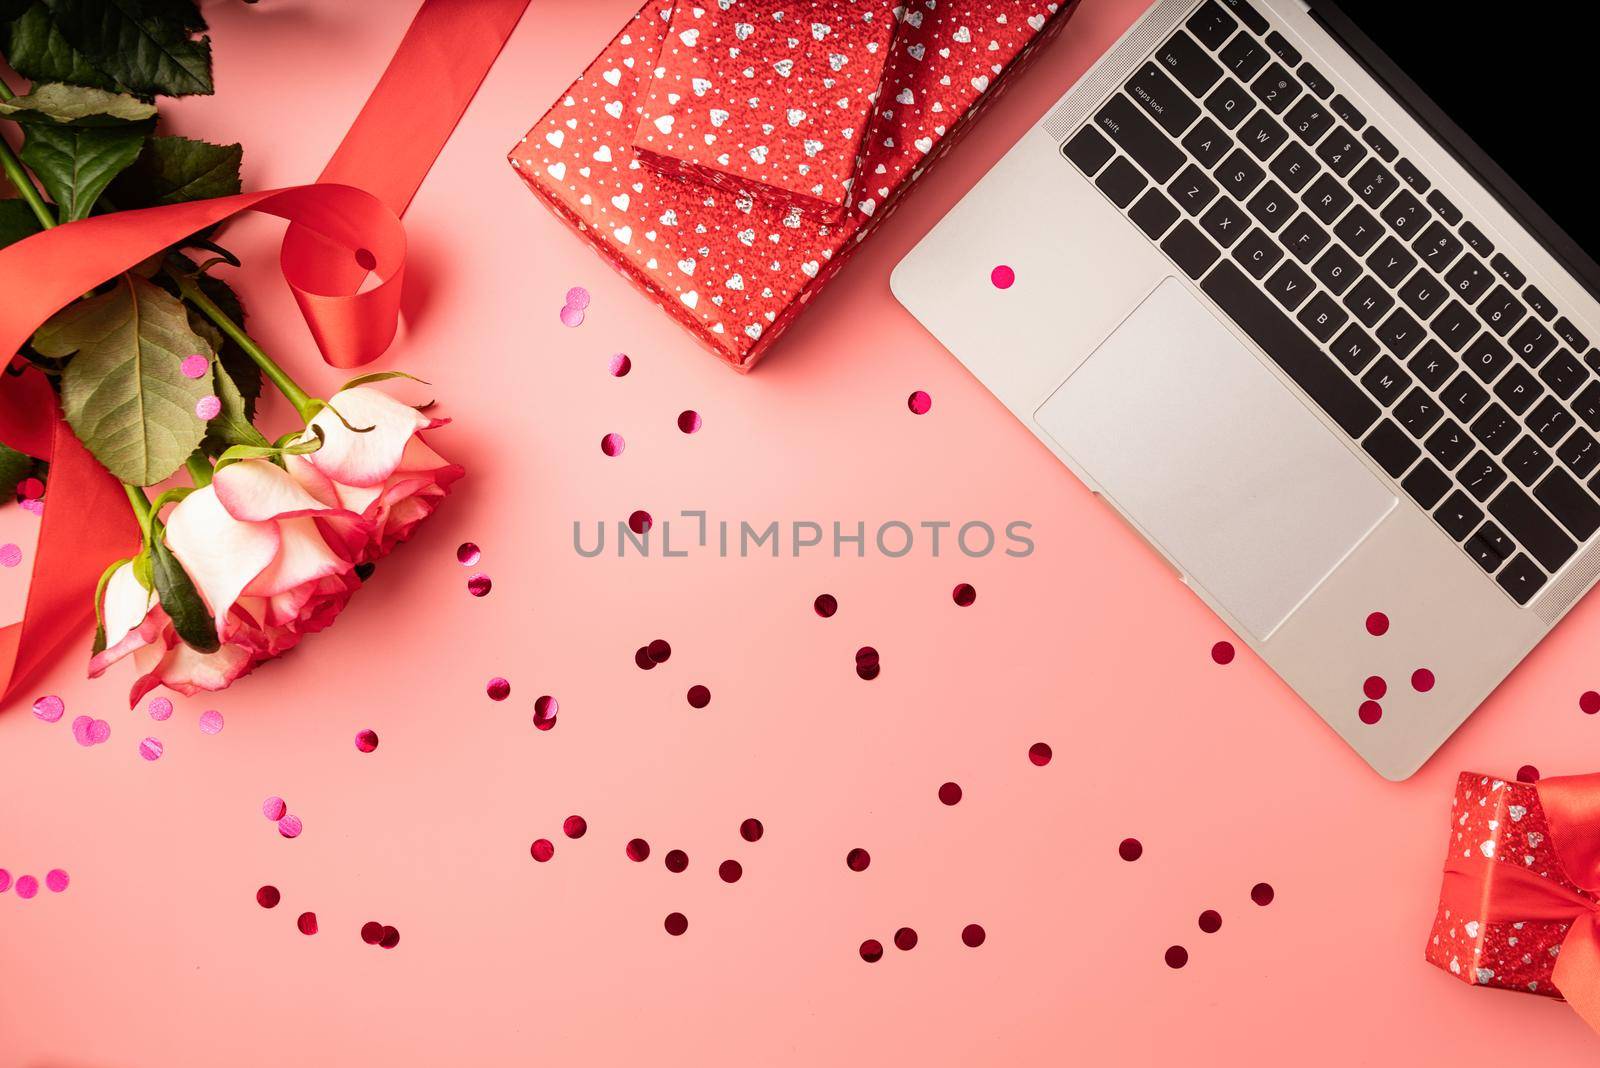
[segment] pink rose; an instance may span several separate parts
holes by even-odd
[[[288,470],[306,491],[324,505],[356,514],[363,521],[359,524],[328,524],[353,563],[363,563],[386,555],[397,543],[407,539],[416,525],[430,515],[465,469],[442,458],[427,445],[419,432],[445,425],[449,420],[431,418],[368,384],[339,391],[329,402],[337,412],[323,410],[309,424],[323,432],[324,444],[314,453],[286,456]],[[346,428],[340,416],[352,426],[373,429],[358,433]]]

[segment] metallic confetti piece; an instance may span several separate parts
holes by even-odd
[[[753,843],[760,840],[764,833],[764,827],[760,819],[748,818],[741,822],[739,831],[741,836],[745,841]]]
[[[462,542],[456,550],[456,560],[464,566],[475,566],[481,558],[481,550],[477,544],[470,542]]]
[[[583,310],[571,305],[565,305],[560,312],[560,320],[565,327],[576,328],[584,323],[585,315]]]
[[[967,583],[962,583],[953,588],[952,599],[957,606],[968,607],[975,603],[976,597],[975,587]]]
[[[867,850],[859,847],[851,849],[847,854],[846,859],[847,868],[854,872],[861,872],[867,870],[871,861],[870,855]]]
[[[642,535],[649,531],[653,523],[650,513],[642,510],[636,510],[630,514],[627,522],[630,530],[635,534]]]
[[[65,709],[65,702],[57,695],[45,695],[36,699],[32,706],[34,715],[41,721],[52,723],[59,721],[63,716]]]
[[[278,820],[278,828],[281,836],[288,839],[297,838],[303,831],[303,821],[299,816],[288,814]]]
[[[150,718],[157,721],[165,721],[172,715],[174,707],[171,701],[164,697],[156,697],[149,702],[147,709]]]
[[[559,709],[559,702],[551,695],[542,695],[534,701],[534,710],[532,718],[533,726],[542,731],[548,731],[555,726]]]
[[[354,744],[361,753],[371,753],[377,749],[379,742],[378,734],[370,729],[362,729],[355,734]]]
[[[80,715],[73,720],[71,727],[72,733],[74,738],[80,746],[90,746],[94,744],[89,735],[89,731],[94,721],[92,717],[85,715]]]
[[[1422,693],[1429,692],[1435,684],[1435,677],[1433,672],[1426,668],[1418,668],[1412,673],[1411,682],[1415,691]]]
[[[304,935],[315,935],[318,931],[317,917],[314,912],[307,911],[302,913],[297,919],[297,929]]]
[[[824,593],[819,595],[814,602],[814,610],[819,617],[828,618],[835,614],[838,608],[838,602],[833,595]]]
[[[489,680],[486,687],[487,696],[493,701],[503,701],[509,696],[511,689],[509,681],[501,677],[494,677]]]
[[[894,933],[894,943],[897,948],[903,951],[910,951],[917,945],[918,936],[915,930],[909,927],[902,927]]]
[[[693,410],[684,410],[677,418],[677,427],[683,434],[695,434],[702,428],[703,423],[700,414]]]
[[[862,960],[869,963],[874,963],[882,958],[884,950],[881,942],[875,939],[867,939],[862,942],[859,948],[859,953]]]
[[[70,877],[66,871],[58,867],[47,872],[45,879],[45,885],[52,893],[59,893],[65,891],[70,883]]]
[[[1275,897],[1275,890],[1269,883],[1261,882],[1254,885],[1251,891],[1251,897],[1254,903],[1263,907],[1271,904]]]
[[[963,944],[970,948],[976,948],[982,945],[986,939],[986,932],[982,926],[974,923],[966,925],[963,929],[961,937]]]
[[[690,706],[696,709],[702,709],[709,704],[711,697],[710,691],[705,685],[692,685],[687,692],[687,700]]]
[[[670,658],[672,650],[670,644],[663,639],[657,639],[650,642],[646,647],[647,654],[652,661],[657,664],[665,663]]]
[[[1119,856],[1125,861],[1130,862],[1137,861],[1142,855],[1143,849],[1142,844],[1137,838],[1126,838],[1119,843]]]
[[[210,368],[210,362],[207,356],[200,354],[192,354],[184,357],[180,364],[181,373],[188,379],[198,379],[204,376]]]
[[[369,921],[360,928],[360,934],[363,941],[370,945],[376,945],[383,938],[384,926],[374,921]]]
[[[737,860],[727,859],[720,864],[718,870],[719,877],[726,883],[736,883],[742,876],[742,866]]]
[[[256,901],[262,908],[271,909],[277,906],[281,899],[281,892],[274,886],[262,885],[256,893]]]
[[[221,412],[221,400],[214,395],[207,395],[197,402],[194,409],[196,416],[202,420],[208,421],[216,417]]]
[[[664,921],[664,927],[668,934],[674,936],[679,936],[686,932],[688,925],[686,917],[682,913],[674,912],[667,915]]]
[[[554,844],[548,839],[541,838],[535,840],[530,847],[531,856],[536,861],[542,863],[549,861],[554,855]]]
[[[263,801],[262,808],[263,815],[268,819],[275,822],[282,820],[287,814],[287,807],[285,802],[282,798],[275,796],[269,796]]]
[[[1384,612],[1372,612],[1366,618],[1365,625],[1368,633],[1374,636],[1382,636],[1389,630],[1390,621]]]
[[[0,868],[0,893],[5,892],[12,885],[12,878],[10,874],[6,869]]]
[[[908,409],[915,415],[925,415],[931,410],[932,404],[931,395],[924,391],[918,390],[913,392],[908,396],[907,403]]]
[[[664,856],[664,865],[670,872],[680,873],[687,869],[689,861],[687,854],[682,849],[672,849]]]
[[[583,311],[587,309],[591,302],[591,295],[587,289],[581,286],[575,286],[568,290],[565,298],[567,306]]]
[[[21,562],[22,554],[20,547],[14,543],[6,543],[0,546],[0,565],[9,568],[14,568]]]
[[[1358,716],[1362,723],[1369,725],[1377,724],[1381,719],[1383,714],[1382,706],[1376,701],[1366,700],[1361,703],[1358,709]]]
[[[94,719],[87,728],[86,733],[90,744],[97,745],[108,741],[111,735],[111,727],[108,721],[100,719]]]
[[[19,898],[30,899],[38,893],[38,880],[33,875],[22,875],[15,880],[15,891]]]
[[[586,820],[580,815],[571,815],[563,821],[563,831],[566,836],[572,839],[577,839],[583,837],[587,830]]]
[[[962,795],[961,787],[956,782],[946,782],[938,788],[938,799],[947,806],[952,806],[960,802]]]
[[[398,930],[392,926],[386,926],[383,927],[378,944],[381,948],[388,949],[394,948],[399,944],[400,936]]]
[[[217,710],[211,709],[203,712],[199,718],[198,725],[203,734],[214,735],[220,732],[224,726],[224,716]]]
[[[1224,640],[1215,643],[1211,650],[1211,656],[1214,662],[1220,665],[1226,665],[1232,662],[1235,657],[1235,649],[1231,642]]]
[[[477,573],[469,577],[467,584],[468,592],[475,597],[482,597],[487,595],[492,588],[492,582],[489,576],[483,573]]]
[[[1044,766],[1050,763],[1053,753],[1051,746],[1043,742],[1037,742],[1029,747],[1029,759],[1035,766]]]
[[[1002,290],[1009,289],[1015,282],[1015,271],[1011,266],[1001,264],[994,267],[991,272],[991,282],[995,288]]]
[[[611,356],[608,365],[609,373],[615,377],[624,377],[630,372],[632,365],[630,357],[622,353],[616,353]]]
[[[636,862],[643,862],[648,858],[650,851],[649,843],[641,838],[633,838],[626,844],[625,853],[629,860]]]
[[[1386,681],[1380,676],[1374,675],[1368,677],[1363,684],[1363,692],[1366,697],[1375,700],[1380,700],[1385,696],[1387,689]]]
[[[1221,915],[1215,910],[1204,910],[1198,917],[1198,927],[1205,933],[1216,933],[1222,925]]]
[[[160,759],[164,752],[164,744],[156,737],[146,737],[139,743],[139,754],[145,761],[155,761]]]
[[[1165,962],[1170,968],[1179,969],[1185,966],[1188,961],[1188,952],[1182,945],[1173,945],[1166,950],[1164,957]]]
[[[601,449],[604,455],[612,457],[621,455],[627,446],[625,440],[619,433],[606,433],[601,440]]]

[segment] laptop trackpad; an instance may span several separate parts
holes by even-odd
[[[1035,412],[1036,421],[1173,560],[1193,584],[1204,589],[1260,640],[1265,640],[1395,506],[1395,496],[1183,283],[1168,277]]]

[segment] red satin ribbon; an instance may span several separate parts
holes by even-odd
[[[1453,913],[1492,923],[1551,921],[1571,924],[1563,940],[1551,980],[1558,991],[1591,1027],[1600,1032],[1600,900],[1588,895],[1600,895],[1600,774],[1543,779],[1535,786],[1549,825],[1549,841],[1568,879],[1587,893],[1579,893],[1517,865],[1478,855],[1449,859],[1440,898]]]
[[[282,270],[326,362],[346,369],[369,362],[385,352],[397,329],[406,245],[400,218],[530,0],[424,0],[391,62],[316,184],[101,216],[57,227],[0,250],[0,275],[10,287],[0,309],[0,353],[14,354],[45,319],[83,293],[188,235],[246,210],[260,211],[290,220],[279,259]],[[59,416],[54,396],[43,376],[34,370],[0,381],[0,441],[53,464],[23,621],[0,630],[0,701],[4,700],[93,615],[92,592],[104,567],[136,546],[136,530],[119,485],[87,452]],[[363,289],[369,272],[378,280]]]

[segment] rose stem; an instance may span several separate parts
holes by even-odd
[[[192,276],[174,275],[184,297],[211,320],[225,335],[237,343],[288,400],[302,420],[308,422],[316,413],[318,405],[237,323],[201,290]]]
[[[4,138],[0,138],[0,167],[20,195],[27,203],[42,226],[47,229],[52,228],[57,224],[17,156]],[[0,100],[11,100],[16,96],[4,81],[0,78]]]
[[[203,488],[211,483],[214,472],[212,464],[202,451],[197,449],[185,460],[185,465],[196,488]]]

